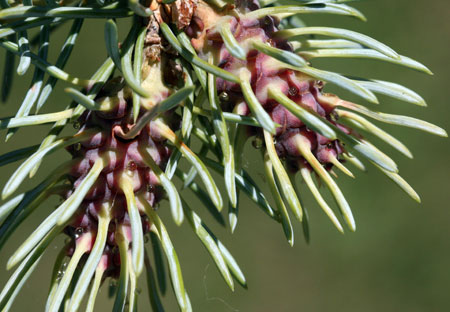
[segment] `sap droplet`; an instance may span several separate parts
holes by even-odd
[[[81,123],[77,121],[76,120],[73,124],[73,128],[77,130],[79,130],[81,127]]]
[[[219,94],[219,98],[220,102],[224,103],[229,101],[229,97],[228,93],[227,93],[224,91]]]
[[[147,192],[153,192],[155,188],[154,185],[150,184],[147,184]]]
[[[267,26],[272,24],[272,19],[268,16],[266,16],[263,21],[264,24],[267,25]]]
[[[75,239],[77,239],[84,233],[84,229],[81,227],[79,227],[75,229],[74,234]]]
[[[130,171],[135,171],[137,168],[137,164],[133,161],[129,161],[127,165],[127,169]]]
[[[295,87],[290,87],[288,92],[290,96],[293,96],[297,95],[298,91],[299,90]]]
[[[56,279],[59,281],[63,276],[64,276],[65,272],[61,270],[60,269],[57,273]]]
[[[319,90],[322,90],[324,87],[324,82],[320,80],[316,80],[318,81],[315,81],[315,86],[319,88]]]
[[[63,277],[66,271],[67,267],[67,262],[64,262],[61,266],[57,273],[56,279],[59,280]]]
[[[255,138],[252,142],[252,146],[256,149],[261,149],[262,147],[262,143],[263,145],[262,139],[259,137],[255,137]]]

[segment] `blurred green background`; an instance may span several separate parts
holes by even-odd
[[[450,311],[450,306],[450,204],[449,160],[450,152],[450,141],[411,129],[382,126],[409,146],[416,159],[410,161],[388,147],[381,145],[397,162],[402,174],[421,196],[422,204],[417,204],[371,166],[367,174],[355,171],[357,179],[353,180],[340,175],[338,181],[353,209],[357,224],[357,233],[339,234],[312,199],[305,186],[301,185],[302,196],[310,213],[311,245],[304,243],[300,224],[296,224],[296,244],[292,249],[285,240],[280,226],[269,219],[243,195],[241,199],[240,217],[236,232],[232,236],[229,230],[216,225],[202,206],[195,201],[193,205],[238,260],[248,280],[248,291],[238,287],[233,294],[222,280],[211,259],[186,222],[178,229],[170,219],[165,202],[160,209],[180,258],[186,286],[196,311]],[[415,0],[374,0],[353,3],[369,18],[367,24],[344,17],[317,16],[304,18],[311,25],[343,27],[359,31],[386,43],[401,54],[409,56],[427,65],[434,73],[432,77],[396,66],[360,60],[340,60],[315,62],[316,66],[346,73],[398,82],[415,90],[425,98],[429,107],[423,108],[403,103],[380,96],[380,110],[416,116],[450,130],[450,112],[447,93],[450,79],[449,63],[450,47],[450,3],[446,0],[421,1]],[[66,69],[77,76],[89,77],[104,59],[103,22],[88,21],[84,26],[71,60]],[[19,297],[12,311],[43,310],[54,258],[62,243],[62,239],[53,244]],[[57,200],[50,200],[25,222],[1,252],[0,261],[0,286],[4,284],[11,273],[5,270],[6,261],[15,249],[57,204]],[[0,143],[1,154],[14,149],[39,143],[47,131],[47,126],[20,130],[9,143]],[[0,116],[11,116],[22,100],[31,80],[32,70],[24,77],[15,77],[14,87],[6,105],[0,106]],[[243,162],[255,179],[263,183],[263,171],[258,152],[249,145]],[[62,92],[64,84],[60,83],[43,113],[65,108],[69,100]],[[68,157],[61,152],[45,162],[38,176],[24,186],[32,187],[57,163]],[[57,31],[51,44],[50,58],[53,63],[67,31],[66,27]],[[95,311],[110,311],[112,304],[107,299],[107,287],[103,287]],[[142,312],[150,309],[146,293],[145,278],[141,278],[142,294],[138,300]],[[167,311],[177,311],[177,305],[169,289],[164,300]],[[0,179],[1,186],[19,164],[15,163],[2,169]],[[0,59],[3,60],[4,51],[0,51]]]

